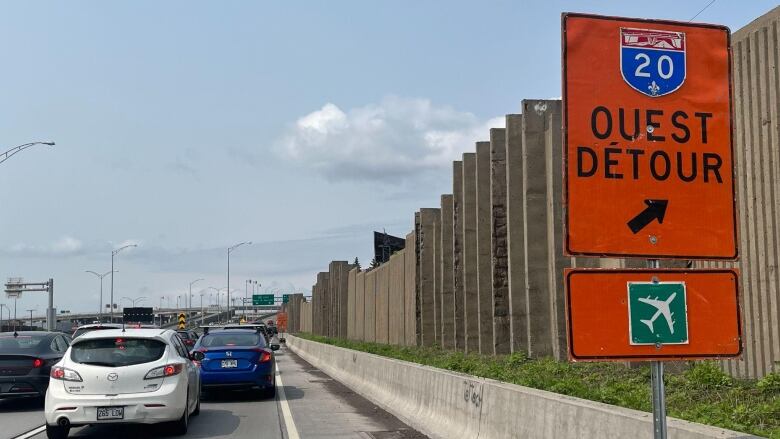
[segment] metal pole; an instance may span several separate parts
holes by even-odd
[[[3,332],[3,309],[5,305],[6,304],[0,304],[0,332]]]
[[[48,299],[47,320],[47,331],[53,331],[56,324],[56,313],[53,305],[54,301],[53,299],[54,291],[53,280],[51,277],[48,282]]]
[[[226,306],[227,311],[226,316],[227,314],[227,321],[229,324],[230,320],[230,302],[229,304],[230,298],[230,255],[231,249],[229,248],[227,252],[227,302]]]
[[[113,323],[113,303],[114,295],[113,297],[114,289],[114,258],[115,254],[112,250],[111,259],[111,274],[110,297],[110,302],[109,306],[110,312],[110,322]],[[102,285],[102,280],[101,283]]]
[[[659,361],[651,361],[651,382],[653,409],[653,413],[654,439],[667,439],[667,424],[666,413],[665,392],[664,379],[663,381],[664,367],[663,362]],[[651,259],[647,261],[648,268],[657,269],[660,267],[659,260],[655,259]]]
[[[100,277],[100,303],[98,316],[98,320],[102,322],[102,318],[103,300],[103,277]]]
[[[14,331],[16,330],[16,326],[18,321],[17,314],[17,306],[18,296],[14,298]]]
[[[664,370],[663,362],[659,361],[652,361],[651,367],[653,406],[653,411],[654,439],[667,439],[666,407],[665,400],[665,390],[663,378]]]
[[[200,299],[201,317],[201,326],[203,326],[204,322],[204,317],[203,298],[203,293],[201,293],[200,295]]]

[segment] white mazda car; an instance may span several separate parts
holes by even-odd
[[[190,357],[187,349],[173,330],[155,329],[136,329],[125,331],[121,329],[108,329],[86,333],[75,339],[60,362],[52,367],[45,402],[46,431],[49,439],[66,438],[71,427],[92,424],[135,423],[152,424],[168,422],[174,434],[186,434],[190,415],[197,415],[200,410],[200,370]]]

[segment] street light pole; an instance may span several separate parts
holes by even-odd
[[[189,283],[189,294],[188,298],[189,302],[188,313],[188,318],[189,316],[189,309],[192,308],[192,285],[198,282],[206,279],[199,278]]]
[[[201,292],[200,295],[200,306],[201,312],[200,310],[201,318],[201,326],[205,325],[204,324],[204,318],[203,299],[204,293]]]
[[[6,151],[0,155],[0,164],[4,162],[14,155],[30,147],[37,145],[43,145],[54,146],[55,142],[52,141],[48,142],[43,142],[37,141],[39,142],[34,142],[28,143],[14,147]]]
[[[3,332],[3,308],[7,306],[3,303],[0,303],[0,332]],[[9,321],[10,319],[10,308],[9,310]]]
[[[136,307],[136,302],[139,302],[148,299],[148,298],[144,296],[134,299],[124,296],[126,297],[122,297],[121,300],[127,300],[131,302],[132,306],[132,307]]]
[[[100,279],[100,303],[99,307],[98,320],[102,321],[103,298],[103,278],[112,272],[110,272],[110,271],[103,274],[100,274],[94,271],[88,270],[84,272],[90,273],[96,276]]]
[[[114,301],[113,303],[114,297],[114,258],[118,253],[127,248],[133,247],[137,247],[137,244],[129,244],[114,250],[112,250],[111,257],[111,276],[110,307],[110,322],[113,323],[113,315],[114,307],[113,309]]]
[[[26,311],[30,312],[30,330],[33,330],[33,311],[36,311],[33,309],[29,309]]]
[[[252,244],[252,241],[242,242],[232,246],[227,249],[227,315],[228,323],[230,320],[230,254],[236,249],[245,244],[250,245]]]

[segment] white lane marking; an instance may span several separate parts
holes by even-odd
[[[28,439],[33,437],[45,431],[45,425],[36,428],[32,430],[15,437],[12,439]]]
[[[284,389],[283,383],[277,362],[276,375],[276,391],[279,397],[279,400],[281,407],[285,425],[287,432],[288,439],[300,439],[298,431],[291,413]]]

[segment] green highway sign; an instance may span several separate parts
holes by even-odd
[[[274,294],[262,294],[260,295],[252,295],[252,306],[273,305],[274,303]]]
[[[628,282],[628,300],[630,345],[654,345],[689,344],[686,289],[685,282]]]
[[[289,294],[283,294],[283,303],[288,303],[289,301]]]

